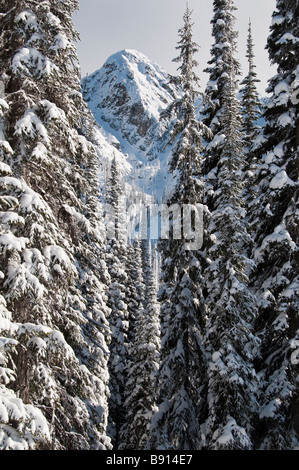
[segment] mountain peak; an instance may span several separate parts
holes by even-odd
[[[121,63],[125,63],[126,61],[130,63],[133,62],[151,62],[144,54],[136,50],[132,49],[124,49],[122,50],[117,52],[111,55],[106,61],[104,65],[112,62]]]
[[[126,162],[127,181],[134,181],[136,185],[149,193],[155,193],[158,198],[162,195],[168,174],[167,162],[169,157],[169,149],[165,149],[167,130],[164,122],[160,121],[160,113],[172,102],[177,91],[169,82],[169,75],[157,64],[138,51],[130,49],[124,49],[110,56],[102,67],[82,80],[84,98],[95,118],[100,128],[100,134],[109,138],[112,144],[123,157],[122,161]],[[105,152],[108,159],[112,146]],[[130,168],[129,173],[127,169],[128,164]]]
[[[84,97],[95,118],[99,125],[116,136],[121,141],[125,141],[146,155],[152,155],[152,150],[153,135],[155,135],[155,142],[162,133],[162,125],[160,121],[160,113],[173,99],[174,88],[169,84],[169,76],[161,67],[153,62],[140,52],[130,49],[125,49],[110,56],[102,67],[90,75],[83,79],[83,91]]]

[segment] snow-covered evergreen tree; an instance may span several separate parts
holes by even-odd
[[[246,161],[243,174],[244,180],[244,189],[243,194],[247,205],[249,205],[255,196],[255,187],[253,184],[255,178],[256,166],[256,155],[252,150],[258,140],[261,130],[259,123],[262,111],[262,103],[259,97],[256,85],[259,81],[255,70],[253,44],[251,21],[249,22],[247,45],[248,73],[241,83],[241,87],[240,91],[241,97],[241,111],[243,119],[242,123],[242,127],[244,143],[244,150]]]
[[[0,295],[0,389],[0,446],[1,450],[25,450],[34,449],[38,446],[50,440],[50,430],[49,425],[39,407],[31,404],[26,404],[14,391],[11,386],[16,377],[16,370],[13,359],[18,345],[20,344],[20,339],[24,332],[23,326],[12,321],[12,314],[7,309],[4,297]],[[38,332],[39,336],[42,333]],[[33,337],[35,336],[33,331]]]
[[[150,448],[175,449],[198,449],[200,440],[199,417],[201,412],[202,368],[204,367],[203,352],[201,347],[203,326],[201,280],[201,246],[193,250],[188,248],[188,234],[183,229],[178,239],[171,235],[161,246],[161,267],[162,273],[160,294],[162,327],[160,381],[161,388],[159,412],[154,417]],[[166,109],[161,117],[174,117],[171,142],[174,142],[170,164],[170,171],[178,177],[176,187],[168,203],[179,205],[179,214],[172,216],[173,229],[177,223],[181,228],[183,204],[194,207],[202,202],[202,183],[199,178],[203,148],[202,139],[207,127],[197,121],[195,114],[195,100],[198,94],[196,87],[198,80],[194,70],[197,63],[194,57],[198,47],[193,38],[191,12],[187,6],[184,16],[184,25],[179,31],[180,40],[177,47],[181,54],[174,60],[181,64],[179,68],[180,74],[175,80],[182,87],[182,97],[177,99]],[[196,225],[194,232],[202,230],[202,226]]]
[[[259,317],[255,327],[262,340],[261,359],[259,366],[261,381],[261,407],[260,411],[261,429],[259,448],[268,450],[275,449],[285,450],[298,448],[298,381],[298,312],[299,307],[298,258],[298,201],[299,89],[299,69],[298,65],[299,49],[299,27],[298,23],[299,5],[297,0],[278,0],[276,11],[274,11],[267,45],[270,61],[277,66],[277,73],[269,82],[268,90],[269,95],[265,107],[264,115],[266,122],[262,138],[256,146],[257,156],[261,161],[258,167],[256,183],[257,195],[250,208],[250,221],[254,229],[255,243],[253,254],[257,266],[252,279],[252,285],[256,288],[259,301]]]
[[[12,356],[15,380],[9,385],[23,403],[34,403],[47,420],[50,431],[48,438],[39,444],[41,448],[62,449],[110,449],[110,441],[106,436],[108,383],[106,333],[107,328],[105,294],[105,265],[100,258],[103,251],[97,181],[90,174],[90,168],[95,168],[96,153],[91,143],[79,133],[85,108],[80,91],[79,66],[73,41],[77,38],[71,17],[79,2],[46,0],[42,2],[20,1],[0,1],[1,26],[0,77],[3,83],[6,114],[1,130],[2,145],[1,164],[1,211],[5,211],[0,227],[1,273],[1,292],[11,313],[12,322],[19,326],[18,343]]]
[[[210,235],[214,238],[214,243],[208,251],[210,265],[205,272],[207,295],[205,299],[206,317],[206,327],[205,346],[208,363],[207,375],[208,383],[207,419],[202,429],[204,438],[203,445],[206,449],[220,450],[229,449],[233,450],[253,448],[253,427],[257,405],[257,379],[253,364],[258,343],[253,334],[252,324],[257,314],[257,306],[255,297],[248,288],[248,276],[251,270],[251,264],[247,254],[251,242],[246,225],[245,213],[242,201],[242,184],[243,156],[240,107],[236,94],[236,87],[234,63],[230,62],[232,67],[227,69],[230,78],[227,83],[221,118],[221,132],[224,137],[224,143],[218,164],[217,175],[217,194],[214,201],[214,207],[209,228]]]
[[[110,390],[109,411],[109,432],[114,446],[117,450],[119,443],[119,433],[121,428],[124,423],[125,416],[124,403],[125,399],[126,369],[128,358],[129,313],[127,295],[128,290],[127,255],[128,254],[125,215],[125,196],[123,187],[121,182],[118,164],[115,158],[112,161],[106,184],[107,226],[109,236],[107,244],[106,259],[110,279],[108,297],[108,305],[111,311],[109,317],[109,321],[111,332],[111,336],[109,366],[110,380],[109,385]]]
[[[260,118],[262,105],[259,96],[256,85],[260,81],[257,77],[257,74],[255,70],[256,67],[254,63],[254,47],[252,35],[251,20],[249,23],[247,45],[248,73],[241,83],[241,98],[243,122],[243,130],[245,134],[245,145],[249,149],[259,135],[260,129],[257,122]]]
[[[126,413],[126,420],[121,431],[121,444],[120,449],[144,450],[146,448],[150,433],[150,428],[152,417],[155,411],[158,388],[157,373],[159,366],[160,331],[159,310],[159,306],[157,300],[157,295],[154,276],[150,260],[149,246],[147,241],[143,241],[140,248],[140,241],[135,241],[136,258],[139,274],[137,272],[135,277],[137,285],[143,285],[141,298],[139,301],[139,306],[134,319],[134,339],[130,346],[130,358],[127,369],[128,378],[126,386],[126,399],[125,403]]]
[[[136,319],[139,315],[139,311],[143,309],[144,295],[144,285],[142,267],[141,248],[138,240],[131,240],[128,244],[127,249],[126,270],[127,274],[126,293],[126,300],[128,308],[129,320],[129,325],[130,323],[128,334],[129,342],[133,344],[135,337],[134,325]]]
[[[0,293],[0,407],[1,411],[0,424],[0,449],[5,450],[25,450],[33,448],[38,444],[47,442],[50,436],[49,426],[39,408],[25,403],[12,389],[12,385],[16,378],[16,368],[13,358],[16,353],[21,337],[25,332],[21,323],[16,323],[13,319],[12,312],[7,309],[7,303],[4,297]],[[10,166],[3,162],[9,160],[13,152],[9,143],[6,139],[6,124],[5,113],[9,110],[9,106],[1,95],[0,106],[0,137],[1,141],[0,156],[0,235],[1,245],[5,242],[10,242],[12,251],[19,244],[20,248],[25,239],[14,235],[16,228],[24,225],[24,218],[18,215],[17,208],[17,201],[12,192],[8,191],[3,182],[11,179],[12,171]],[[5,279],[4,266],[1,262],[0,271],[0,286]],[[20,181],[15,181],[21,185]],[[34,325],[31,330],[34,331]]]
[[[205,176],[207,201],[208,205],[212,205],[214,191],[218,189],[214,187],[217,181],[217,164],[224,145],[224,138],[222,132],[222,117],[224,110],[224,101],[229,78],[229,68],[233,66],[233,70],[236,80],[240,75],[241,71],[240,62],[236,59],[237,41],[238,34],[235,28],[235,18],[234,13],[236,9],[233,0],[213,0],[213,7],[214,14],[211,21],[212,27],[212,35],[214,39],[214,43],[211,49],[211,59],[208,67],[204,70],[209,74],[209,78],[205,92],[205,101],[201,111],[203,118],[203,122],[212,130],[212,139],[209,139],[208,144],[205,149],[205,156],[203,164],[203,172]]]

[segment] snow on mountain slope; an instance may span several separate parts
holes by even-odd
[[[126,175],[127,182],[140,188],[146,193],[155,195],[159,200],[172,180],[168,173],[167,163],[171,152],[169,148],[163,149],[167,138],[167,134],[164,123],[160,122],[160,112],[168,106],[177,91],[168,83],[169,79],[168,75],[159,65],[155,64],[142,54],[134,50],[123,50],[111,56],[101,68],[82,80],[83,95],[87,104],[99,126],[97,134],[100,146],[109,160],[109,155],[117,154],[122,170]],[[104,148],[109,142],[109,148]]]

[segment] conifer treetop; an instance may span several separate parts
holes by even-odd
[[[178,68],[180,75],[178,79],[179,82],[182,86],[184,91],[189,90],[192,99],[194,100],[199,93],[192,85],[199,85],[199,79],[194,70],[200,63],[193,57],[199,50],[199,45],[193,41],[193,27],[194,23],[191,22],[192,12],[189,8],[188,3],[183,17],[184,23],[183,27],[179,29],[178,33],[181,39],[176,47],[180,52],[179,56],[173,59],[173,61],[181,64]]]
[[[223,100],[225,93],[225,88],[228,77],[228,67],[233,67],[236,78],[241,74],[241,67],[239,62],[235,57],[237,49],[237,43],[238,33],[235,29],[235,19],[234,12],[236,8],[233,0],[214,0],[213,5],[214,16],[211,21],[212,27],[212,35],[215,39],[211,49],[211,58],[208,63],[209,65],[204,71],[209,74],[209,80],[206,89],[206,93],[209,99],[209,101],[203,109],[204,118],[204,122],[212,128],[213,132],[217,132],[219,123],[218,115],[221,115]]]
[[[196,98],[202,93],[195,87],[199,86],[199,79],[194,69],[199,64],[194,57],[195,53],[199,51],[199,47],[193,40],[193,34],[191,18],[192,12],[187,5],[183,19],[184,23],[182,28],[179,29],[179,35],[180,39],[177,46],[181,53],[174,60],[181,63],[178,69],[180,73],[178,77],[171,77],[171,79],[181,86],[182,92],[182,96],[174,100],[161,114],[161,119],[169,119],[173,118],[172,127],[168,144],[174,144],[172,152],[172,158],[169,164],[170,172],[179,175],[176,197],[176,202],[180,201],[186,203],[194,203],[196,199],[196,193],[199,189],[200,183],[199,179],[195,182],[194,177],[199,176],[201,172],[201,154],[203,150],[203,136],[210,135],[210,131],[202,122],[197,119],[196,112]],[[181,187],[185,188],[181,191]]]
[[[246,57],[248,58],[248,73],[241,83],[243,87],[241,90],[242,97],[241,99],[242,103],[243,129],[246,135],[245,138],[245,142],[248,146],[252,145],[260,130],[257,122],[261,113],[261,104],[256,86],[256,83],[261,81],[257,78],[256,67],[254,63],[254,53],[253,49],[254,47],[252,33],[251,21],[249,18],[247,49]]]

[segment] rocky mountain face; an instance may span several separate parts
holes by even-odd
[[[160,200],[169,182],[167,163],[171,150],[165,147],[168,134],[164,124],[160,120],[160,112],[168,106],[178,92],[173,85],[169,84],[169,76],[160,66],[154,63],[141,53],[133,50],[123,50],[111,56],[101,68],[83,79],[82,84],[84,98],[94,117],[99,127],[97,133],[102,152],[107,158],[117,155],[122,170],[126,175],[127,182],[134,184],[146,193],[155,195]],[[106,144],[109,145],[109,149],[105,149]]]

